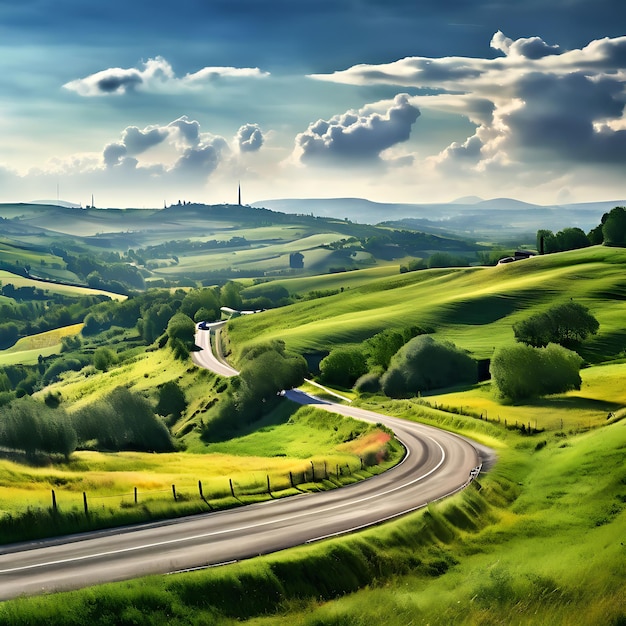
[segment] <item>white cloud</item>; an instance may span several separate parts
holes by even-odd
[[[63,86],[69,90],[75,92],[82,96],[92,96],[121,95],[135,91],[176,93],[188,89],[198,87],[224,79],[254,79],[268,77],[269,73],[256,68],[216,67],[206,67],[194,73],[188,74],[180,78],[176,76],[172,67],[168,61],[162,57],[158,56],[142,63],[141,68],[111,68],[100,71],[88,76],[68,82]]]
[[[610,164],[626,163],[626,37],[593,41],[581,49],[566,51],[537,37],[512,40],[499,31],[491,39],[491,46],[506,56],[489,59],[457,57],[432,58],[411,57],[380,65],[359,65],[327,75],[311,75],[315,79],[359,85],[386,84],[427,88],[444,92],[436,95],[412,97],[411,102],[424,110],[438,110],[463,114],[477,126],[474,134],[451,144],[431,161],[448,169],[455,164],[459,169],[476,173],[519,164],[534,170],[559,164],[562,169],[575,162],[593,165],[599,162]]]
[[[306,131],[297,135],[294,156],[301,162],[319,161],[340,159],[347,165],[351,162],[375,162],[380,161],[381,152],[409,138],[412,126],[420,114],[419,109],[411,103],[408,94],[398,94],[392,102],[370,105],[358,111],[351,110],[327,120],[320,119],[310,125]],[[375,109],[385,104],[385,110],[379,114]]]
[[[258,124],[252,124],[248,123],[240,127],[235,138],[240,151],[241,152],[256,152],[261,148],[264,142],[264,136],[262,131]]]

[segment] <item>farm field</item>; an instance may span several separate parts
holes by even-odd
[[[32,335],[19,339],[15,345],[8,349],[0,351],[0,366],[20,363],[25,364],[36,364],[40,355],[45,356],[50,356],[59,352],[61,347],[61,339],[66,336],[77,335],[81,330],[84,324],[80,323]]]

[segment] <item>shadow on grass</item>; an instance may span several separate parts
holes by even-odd
[[[618,403],[579,396],[567,396],[565,397],[552,397],[538,398],[527,400],[520,404],[527,406],[558,410],[579,409],[591,410],[600,412],[604,411],[608,412],[614,412],[623,407],[623,405]]]
[[[302,406],[283,397],[269,412],[264,414],[258,419],[246,424],[242,425],[237,428],[229,428],[227,424],[220,424],[220,426],[215,428],[211,428],[211,423],[207,424],[206,430],[201,436],[203,443],[220,443],[231,439],[244,437],[265,428],[282,425],[286,423],[297,411]]]

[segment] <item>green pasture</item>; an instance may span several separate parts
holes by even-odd
[[[85,623],[182,624],[316,625],[415,624],[485,626],[505,624],[527,625],[576,626],[621,625],[626,617],[626,562],[623,541],[626,495],[623,451],[626,445],[626,420],[579,435],[526,437],[508,431],[498,451],[499,462],[465,491],[416,513],[366,531],[219,568],[123,582],[73,592],[14,600],[0,604],[0,620],[17,626],[35,623],[77,625]],[[450,416],[450,420],[470,420],[461,416]]]
[[[342,235],[334,233],[320,233],[291,240],[277,229],[269,229],[277,235],[277,240],[268,240],[250,247],[242,247],[222,249],[208,250],[195,254],[178,254],[179,264],[155,268],[155,274],[173,275],[186,272],[213,271],[227,268],[238,269],[257,269],[261,272],[289,268],[289,254],[298,250],[305,255],[305,267],[310,263],[319,263],[322,258],[326,258],[331,255],[332,251],[320,248],[324,245],[341,239]],[[228,237],[241,236],[238,231],[233,231]],[[300,235],[299,230],[294,236]]]
[[[116,300],[125,300],[126,296],[102,290],[68,285],[58,283],[51,283],[30,278],[23,277],[4,270],[0,270],[0,282],[3,284],[12,284],[17,288],[26,286],[44,290],[53,293],[78,296],[85,295],[105,295],[110,298]]]
[[[380,278],[395,277],[400,273],[398,264],[392,264],[351,271],[311,276],[301,276],[271,281],[273,285],[279,285],[287,289],[291,295],[305,295],[313,291],[326,291],[348,289],[368,284],[373,280]],[[244,294],[249,297],[255,297],[255,290],[253,285],[245,290]]]
[[[489,383],[484,383],[469,390],[427,394],[422,394],[422,401],[430,406],[457,411],[478,417],[490,421],[494,421],[511,426],[515,424],[553,431],[562,431],[587,429],[605,425],[609,414],[622,415],[626,416],[626,363],[599,365],[581,370],[582,385],[580,390],[571,391],[563,394],[528,400],[521,404],[504,404],[498,401]]]
[[[497,345],[514,340],[511,326],[516,320],[548,307],[556,301],[573,299],[589,307],[600,323],[599,335],[589,344],[592,358],[595,344],[596,359],[603,356],[600,350],[608,350],[608,354],[617,354],[626,348],[626,334],[621,320],[626,319],[626,250],[599,247],[539,257],[502,266],[491,267],[424,270],[391,277],[383,277],[340,294],[315,301],[299,302],[289,307],[265,312],[252,318],[232,320],[228,332],[237,351],[248,343],[279,338],[285,340],[290,348],[304,352],[329,349],[333,346],[358,342],[387,328],[402,328],[412,325],[431,327],[436,333],[468,350],[477,358],[489,358]]]
[[[61,339],[65,336],[78,334],[82,328],[82,323],[59,328],[53,330],[24,337],[18,340],[15,345],[8,349],[0,351],[0,366],[19,364],[31,365],[37,363],[40,356],[47,357],[60,352],[61,346]]]

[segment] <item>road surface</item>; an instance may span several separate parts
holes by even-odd
[[[293,389],[286,394],[292,400],[369,421],[382,423],[392,428],[407,450],[407,455],[399,465],[380,475],[353,485],[332,491],[309,494],[175,520],[28,543],[0,547],[0,601],[13,597],[82,587],[105,582],[206,567],[232,562],[357,530],[416,510],[465,486],[489,452],[456,435],[423,425],[389,417],[354,407],[325,402]],[[198,344],[206,349],[194,354],[194,361],[199,364],[208,362],[208,331],[199,331]]]

